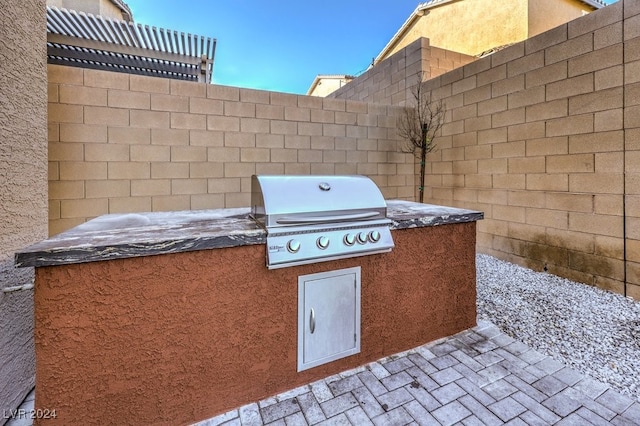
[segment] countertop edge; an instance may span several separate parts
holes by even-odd
[[[211,234],[202,233],[194,235],[187,232],[185,237],[170,237],[140,238],[137,242],[134,234],[129,242],[121,235],[116,238],[103,238],[96,242],[82,242],[83,232],[70,230],[66,241],[63,234],[33,245],[15,253],[14,262],[15,267],[37,267],[56,266],[176,253],[262,244],[266,243],[266,231],[256,227],[253,221],[238,218],[234,232]],[[388,201],[388,217],[392,220],[391,231],[479,221],[485,217],[482,212],[449,207],[422,204],[397,200]],[[237,231],[242,225],[246,226],[246,231]],[[73,245],[70,240],[79,240]],[[106,230],[106,235],[113,230]],[[93,220],[98,222],[101,217]],[[177,215],[185,212],[176,212]]]
[[[126,243],[45,250],[16,252],[15,257],[15,267],[31,267],[54,266],[139,257],[204,250],[236,247],[266,243],[266,235],[240,235],[231,235],[208,237],[198,237],[175,240],[158,241],[132,244]]]
[[[484,214],[481,212],[468,212],[470,213],[435,216],[425,216],[425,217],[409,219],[398,221],[392,219],[392,224],[390,228],[392,230],[409,229],[414,228],[435,226],[449,224],[473,222],[484,219]]]

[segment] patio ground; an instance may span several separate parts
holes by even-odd
[[[509,337],[490,322],[481,321],[478,326],[455,335],[372,363],[234,410],[202,422],[197,426],[230,425],[432,425],[500,425],[546,425],[550,424],[573,425],[635,425],[640,424],[640,403],[611,389],[606,385],[585,376]]]
[[[480,321],[476,327],[455,335],[289,391],[270,398],[243,406],[213,418],[197,423],[197,426],[232,425],[271,425],[276,426],[309,425],[499,425],[503,424],[518,425],[640,425],[640,403],[611,389],[606,385],[582,374],[506,335],[490,322]],[[32,391],[20,408],[23,413],[30,413],[34,404]],[[23,418],[9,420],[6,426],[31,426],[32,420]]]

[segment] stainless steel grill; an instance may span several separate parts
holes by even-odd
[[[391,222],[386,216],[386,203],[380,191],[373,181],[363,176],[254,176],[252,178],[252,200],[251,215],[267,232],[266,265],[271,269],[372,254],[390,252],[394,245],[389,226]]]

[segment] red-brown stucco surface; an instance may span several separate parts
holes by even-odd
[[[475,255],[475,222],[393,231],[396,248],[390,253],[267,271],[264,245],[257,245],[40,268],[36,272],[35,311],[36,363],[36,408],[56,410],[57,419],[35,421],[37,425],[118,424],[179,425],[209,418],[221,412],[455,333],[476,324]],[[362,267],[361,317],[361,353],[302,372],[297,373],[297,276],[355,266]]]

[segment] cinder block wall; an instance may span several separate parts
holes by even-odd
[[[640,2],[629,0],[624,0],[623,12],[624,20],[622,27],[624,47],[624,115],[623,119],[624,129],[625,159],[624,163],[625,177],[624,185],[625,191],[626,229],[626,253],[628,261],[626,265],[626,276],[629,283],[628,294],[640,301]]]
[[[477,58],[470,56],[430,46],[428,38],[420,38],[388,58],[328,96],[334,98],[354,100],[398,106],[404,106],[411,97],[410,88],[416,84],[418,72],[424,72],[423,78],[426,80],[440,75],[469,63]]]
[[[14,252],[47,237],[46,92],[46,19],[44,0],[27,0],[5,3],[0,10],[0,35],[2,39],[0,50],[0,188],[0,414],[0,426],[8,420],[10,410],[15,410],[34,386],[35,360],[33,333],[33,269],[15,269],[14,264]]]
[[[49,233],[55,234],[102,214],[147,211],[180,210],[250,206],[250,176],[255,174],[362,174],[371,177],[378,185],[386,198],[413,199],[415,176],[412,156],[401,152],[395,126],[397,107],[347,100],[320,98],[59,66],[49,64]]]
[[[434,96],[444,100],[448,111],[442,135],[437,141],[439,149],[429,156],[426,199],[433,203],[478,209],[485,212],[485,220],[478,223],[479,250],[538,270],[542,270],[631,296],[640,300],[640,180],[638,130],[640,124],[640,7],[636,1],[622,1],[431,80],[425,83]]]
[[[640,298],[640,74],[640,5],[630,0],[622,0],[601,10],[427,81],[427,88],[445,101],[448,112],[436,152],[429,155],[426,202],[484,210],[486,219],[478,223],[478,250],[506,260]],[[438,52],[424,39],[414,43],[338,91],[335,98],[315,98],[50,66],[49,108],[50,168],[50,233],[56,233],[99,214],[131,211],[248,206],[248,176],[253,173],[362,173],[373,177],[388,198],[414,199],[417,165],[412,157],[401,153],[394,122],[397,109],[383,104],[406,105],[415,74],[421,69],[436,74],[461,62],[433,62]]]

